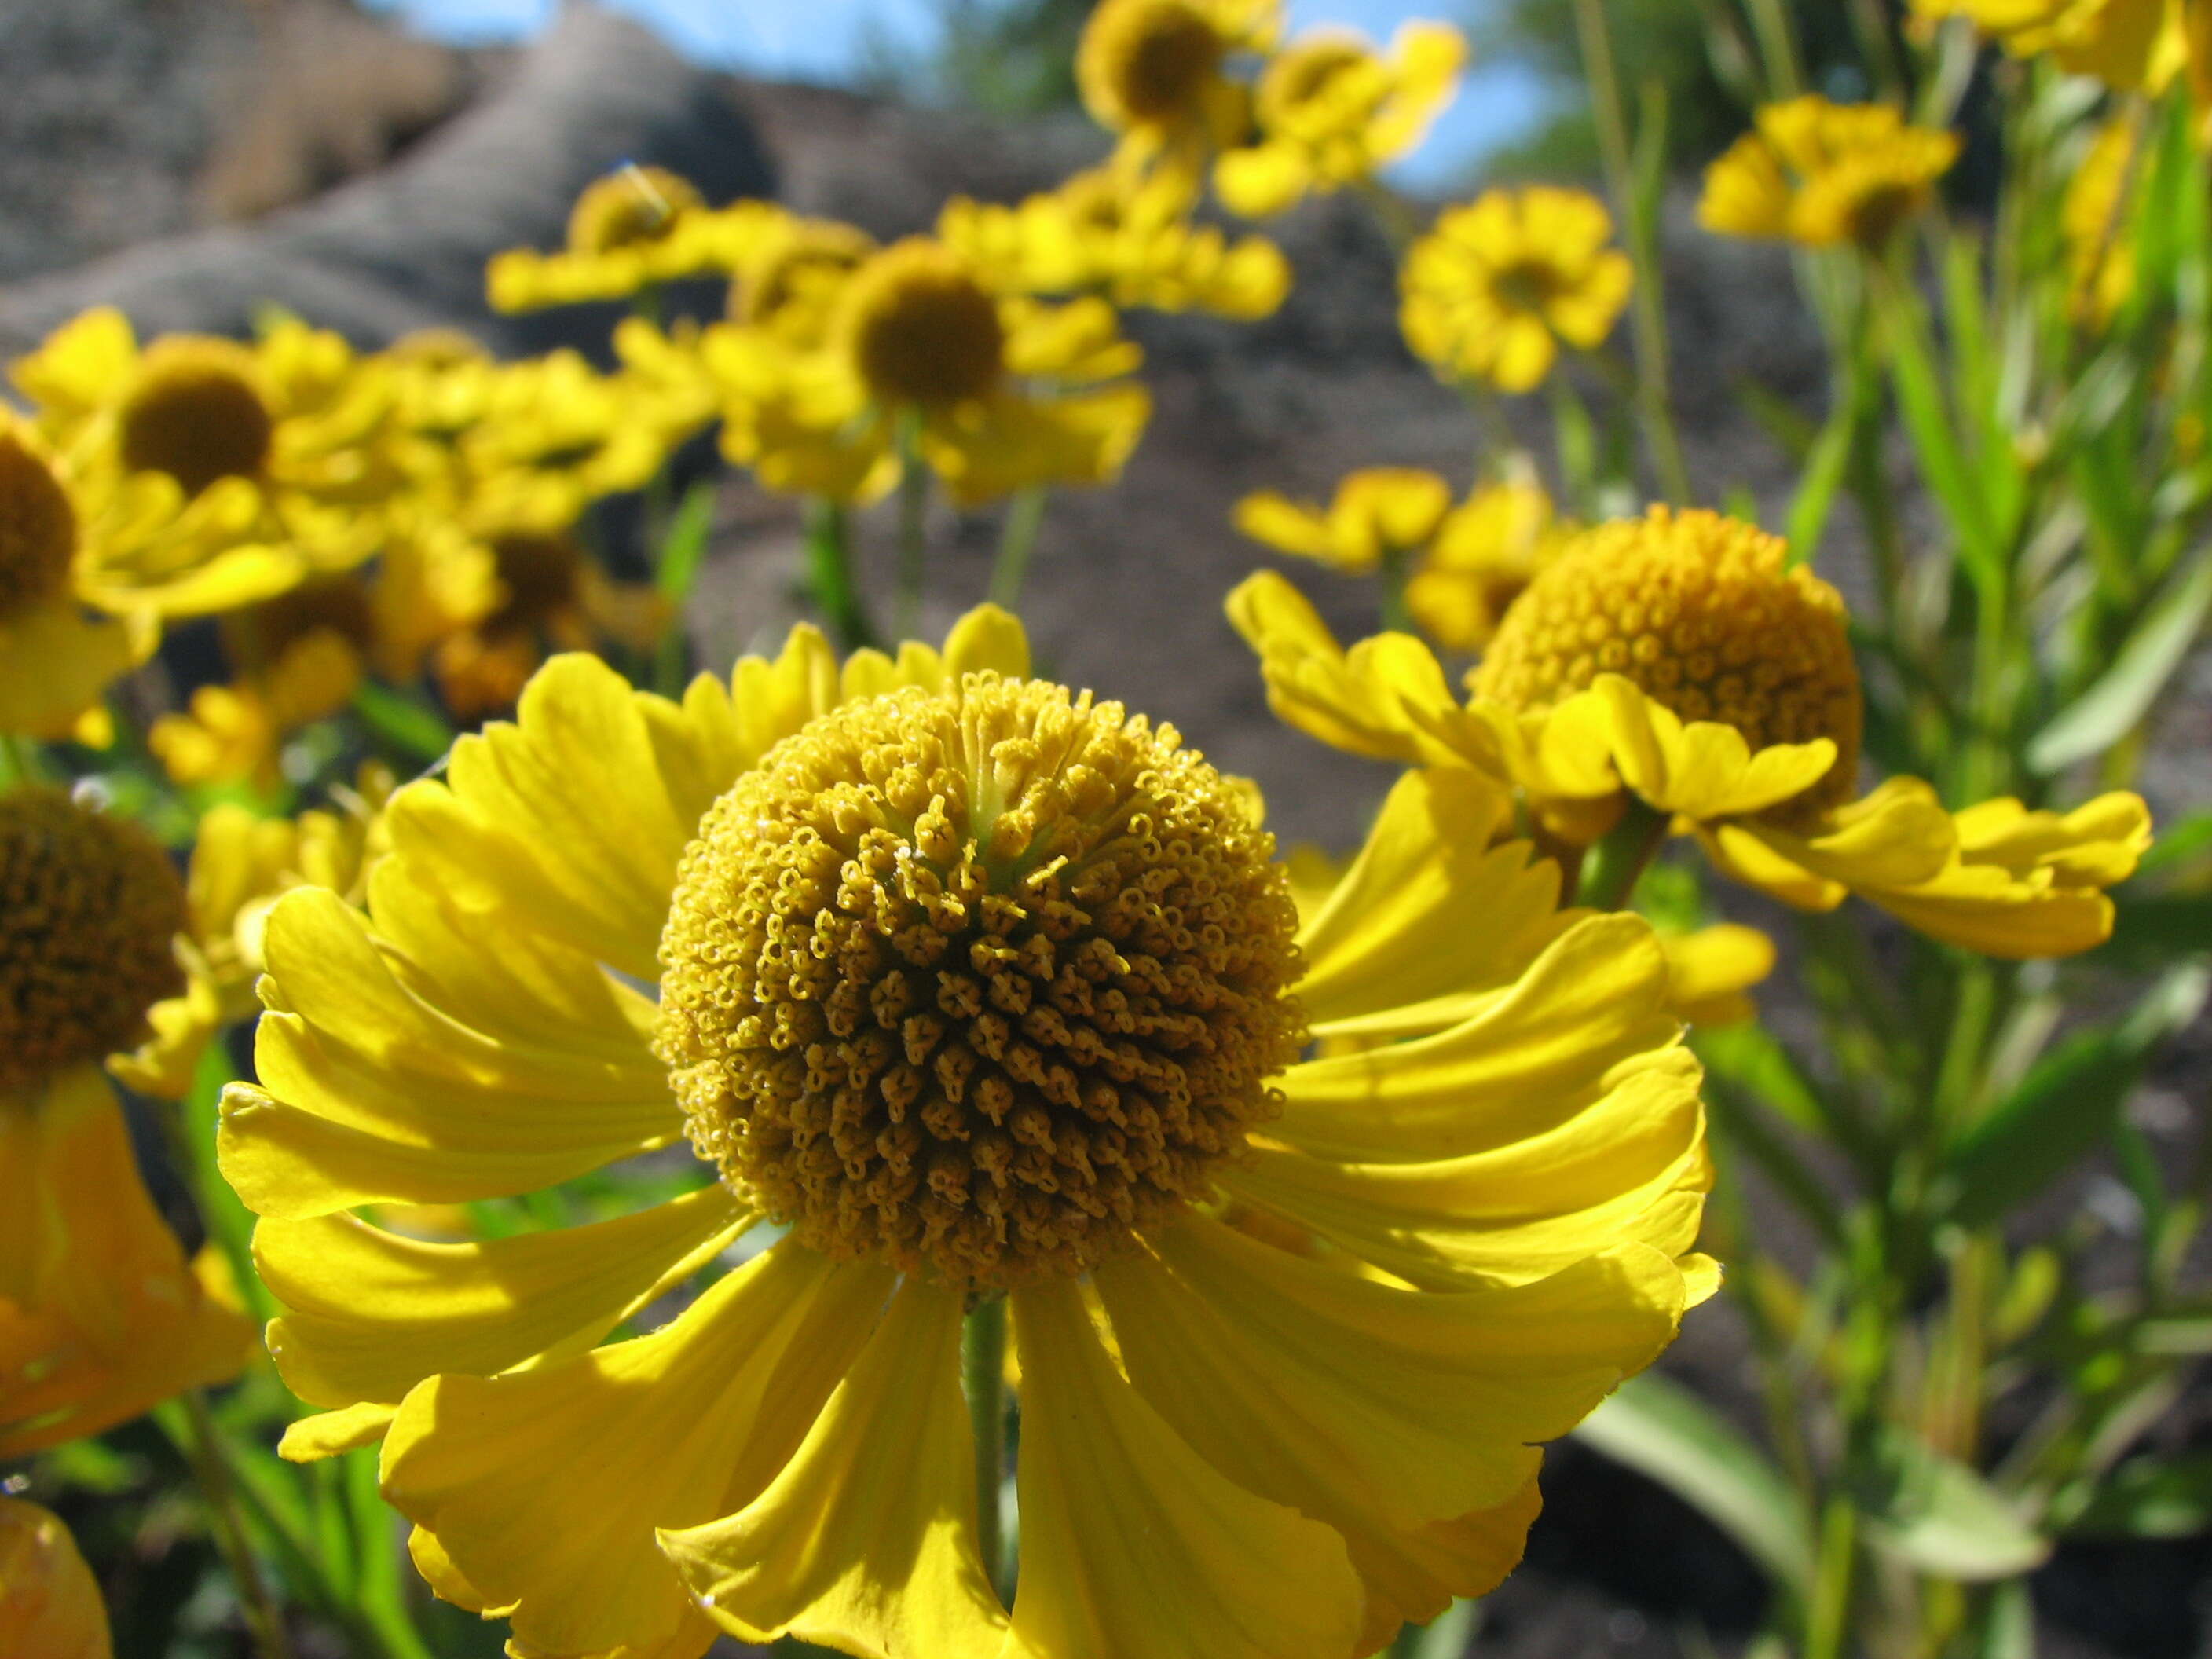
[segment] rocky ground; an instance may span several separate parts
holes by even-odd
[[[427,323],[457,323],[509,349],[605,337],[605,314],[506,322],[482,307],[481,262],[502,246],[551,243],[577,187],[621,159],[662,162],[695,177],[712,199],[773,191],[796,209],[843,216],[884,236],[925,228],[950,193],[1007,198],[1048,184],[1097,152],[1097,136],[1075,122],[1012,129],[818,89],[732,82],[689,70],[641,31],[581,6],[520,59],[459,56],[392,36],[331,0],[0,0],[0,51],[15,90],[0,109],[0,352],[20,350],[86,303],[118,303],[144,327],[235,330],[271,301],[372,344]],[[1460,471],[1476,435],[1464,408],[1405,356],[1395,329],[1389,248],[1352,204],[1319,203],[1280,227],[1298,287],[1279,316],[1250,328],[1189,319],[1139,319],[1158,414],[1121,486],[1054,501],[1027,609],[1042,657],[1059,676],[1172,720],[1225,768],[1258,778],[1285,836],[1346,845],[1389,775],[1285,731],[1267,714],[1251,660],[1220,617],[1220,596],[1263,559],[1228,528],[1230,504],[1263,483],[1317,494],[1349,468],[1385,462]],[[1665,1492],[1571,1445],[1553,1454],[1528,1567],[1491,1601],[1474,1654],[1511,1659],[1731,1652],[1756,1623],[1760,1580],[1740,1553]],[[1790,299],[1785,262],[1683,234],[1669,240],[1669,307],[1691,467],[1705,493],[1741,489],[1773,507],[1790,483],[1785,462],[1736,400],[1746,379],[1807,405],[1820,395],[1818,346]],[[2179,1659],[2198,1652],[2212,1562],[2202,1541],[2063,1557],[2038,1580],[2040,1652],[2066,1659]],[[792,506],[738,480],[723,489],[693,628],[702,661],[777,638],[794,615],[798,517]],[[946,516],[932,526],[931,631],[982,595],[995,524]],[[1700,1389],[1753,1416],[1732,1316],[1706,1309],[1667,1362]],[[2179,706],[2160,805],[2201,800],[2207,684]],[[1364,590],[1306,569],[1298,577],[1345,630],[1373,627]],[[1823,568],[1854,586],[1847,546]],[[871,541],[864,556],[880,571],[889,549]]]

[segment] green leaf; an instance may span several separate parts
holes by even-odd
[[[655,584],[660,595],[678,607],[688,599],[701,568],[712,525],[717,487],[714,479],[702,479],[688,489],[672,517],[660,548],[655,572]]]
[[[378,738],[414,760],[428,763],[442,757],[453,745],[456,735],[443,717],[427,702],[374,681],[364,681],[356,691],[353,708]]]
[[[2025,1580],[2017,1580],[1998,1586],[1992,1593],[1982,1622],[1978,1642],[1973,1650],[1977,1659],[2034,1659],[2036,1650],[2033,1601]]]
[[[1884,337],[1900,412],[1923,478],[1949,521],[1968,574],[1985,598],[1997,590],[2004,576],[1996,530],[1980,484],[1981,469],[1971,463],[1960,445],[1943,387],[1944,380],[1917,295],[1908,291],[1876,289],[1887,295],[1881,307],[1885,326]],[[2008,456],[1984,458],[1986,466],[2014,465]]]
[[[2212,951],[2212,893],[2133,895],[2124,888],[2113,895],[2115,918],[2112,938],[2097,951],[2095,959],[2101,964],[2121,968],[2163,966],[2180,958]]]
[[[1874,1475],[1856,1494],[1865,1517],[1865,1535],[1871,1545],[1928,1575],[1959,1582],[1974,1583],[2014,1577],[2039,1565],[2050,1553],[2051,1543],[2027,1524],[2014,1504],[1968,1466],[1934,1450],[1906,1431],[1891,1428],[1881,1432]]]
[[[2206,547],[2144,611],[2105,673],[2034,737],[2027,751],[2029,765],[2046,776],[2112,746],[2142,720],[2156,697],[2182,664],[2212,610],[2212,547]]]
[[[2212,1530],[2212,1451],[2197,1450],[2165,1459],[2143,1455],[2120,1465],[2064,1527],[2069,1535],[2102,1538],[2173,1539],[2192,1537]]]
[[[1628,1380],[1574,1432],[1583,1443],[1663,1486],[1711,1520],[1778,1581],[1801,1595],[1808,1591],[1814,1575],[1814,1544],[1797,1495],[1760,1449],[1680,1384],[1647,1371]]]
[[[1938,1202],[1948,1201],[1951,1218],[1968,1227],[1996,1223],[2076,1164],[2108,1133],[2158,1042],[2193,1019],[2203,1003],[2209,977],[2204,969],[2192,966],[2171,969],[2120,1024],[2080,1033],[2045,1057],[2000,1103],[1969,1127],[1953,1145],[1938,1176]]]
[[[1812,447],[1784,527],[1792,564],[1810,562],[1814,558],[1837,495],[1847,473],[1852,456],[1858,413],[1849,398],[1841,395]]]
[[[2152,874],[2184,862],[2212,847],[2212,810],[2203,810],[2187,815],[2170,824],[2162,826],[2153,846],[2145,851],[2137,863],[2137,877]]]

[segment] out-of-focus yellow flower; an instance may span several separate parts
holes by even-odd
[[[491,536],[488,543],[496,589],[496,601],[485,613],[443,635],[432,662],[440,692],[454,716],[467,721],[512,706],[548,649],[596,650],[610,640],[634,649],[646,649],[658,641],[671,621],[669,605],[652,586],[617,582],[605,574],[572,534],[524,531]]]
[[[184,1389],[235,1375],[253,1338],[248,1323],[204,1291],[140,1182],[119,1105],[100,1066],[104,1057],[143,1038],[149,1007],[180,989],[183,976],[170,945],[188,923],[184,890],[162,848],[137,826],[94,811],[57,791],[32,787],[0,794],[0,1459],[10,1459],[109,1427]]]
[[[1960,142],[1954,133],[1909,125],[1894,108],[1883,104],[1837,105],[1809,94],[1759,110],[1756,126],[1708,167],[1698,212],[1700,224],[1719,234],[1784,240],[1814,247],[1850,244],[1872,252],[1883,248],[1898,228],[1925,207],[1937,180],[1956,161]]]
[[[1562,845],[1583,846],[1606,833],[1632,797],[1697,835],[1716,869],[1803,909],[1828,910],[1855,892],[1935,938],[1991,956],[2026,958],[2074,955],[2108,937],[2113,909],[2103,890],[2126,878],[2151,837],[2148,808],[2135,794],[2108,793],[2064,816],[2000,799],[1948,813],[1923,781],[1893,777],[1856,799],[1862,708],[1841,598],[1806,570],[1788,568],[1780,539],[1712,513],[1655,508],[1646,517],[1595,527],[1553,559],[1509,612],[1460,702],[1427,647],[1409,635],[1386,634],[1343,651],[1295,589],[1270,574],[1252,577],[1231,596],[1230,617],[1260,655],[1272,706],[1285,721],[1343,748],[1419,764],[1467,765],[1522,790],[1534,818]]]
[[[661,465],[690,412],[665,401],[653,386],[631,373],[601,374],[576,352],[563,349],[540,357],[500,365],[487,386],[481,413],[459,440],[459,517],[471,529],[556,533],[568,529],[590,503],[604,496],[643,488]]]
[[[1150,416],[1150,398],[1142,386],[1122,379],[1141,361],[1138,349],[1121,337],[1112,307],[1094,298],[1054,306],[993,293],[969,261],[936,240],[914,237],[877,253],[845,285],[829,342],[818,351],[799,352],[761,331],[728,325],[707,331],[701,356],[725,391],[724,451],[775,489],[863,500],[886,491],[896,476],[902,429],[957,502],[973,506],[1037,483],[1101,483],[1116,476]]]
[[[1453,96],[1468,53],[1463,34],[1449,24],[1416,21],[1401,25],[1385,55],[1354,32],[1334,29],[1310,31],[1270,58],[1259,82],[1255,105],[1258,143],[1225,151],[1216,162],[1214,181],[1224,204],[1247,217],[1264,217],[1284,211],[1311,191],[1327,192],[1373,177],[1381,167],[1414,149]]]
[[[663,167],[628,164],[587,185],[571,210],[564,248],[550,254],[519,247],[495,255],[485,270],[488,301],[496,311],[514,313],[581,302],[626,299],[659,283],[727,270],[751,240],[782,214],[771,204],[743,200],[720,210],[710,210],[691,182]]]
[[[1773,941],[1760,930],[1739,924],[1721,923],[1680,933],[1660,933],[1660,943],[1668,962],[1668,1004],[1677,1016],[1691,1025],[1706,1028],[1748,1023],[1757,1017],[1749,992],[1770,975],[1777,961]]]
[[[111,1056],[107,1069],[133,1089],[161,1098],[180,1099],[189,1090],[206,1047],[219,1033],[261,1011],[254,989],[264,967],[263,939],[269,909],[283,893],[301,884],[327,888],[356,904],[365,902],[368,875],[386,847],[380,816],[395,781],[381,766],[364,765],[353,788],[333,787],[331,808],[305,811],[294,818],[264,817],[234,804],[222,803],[201,816],[185,879],[188,924],[177,938],[177,955],[186,974],[184,992],[155,1003],[147,1012],[150,1037],[132,1050]]]
[[[1429,547],[1452,507],[1449,487],[1437,475],[1418,469],[1382,467],[1361,470],[1345,476],[1327,507],[1293,501],[1272,489],[1248,494],[1235,505],[1234,523],[1240,532],[1278,550],[1316,560],[1348,574],[1367,574],[1389,565],[1399,567]]]
[[[1248,792],[1222,779],[1169,729],[1031,678],[1019,623],[986,608],[932,647],[837,659],[812,629],[669,702],[580,655],[550,662],[522,696],[518,720],[461,740],[442,775],[400,791],[366,917],[329,893],[295,892],[271,913],[258,1085],[225,1097],[222,1168],[261,1220],[256,1256],[285,1311],[270,1341],[289,1385],[322,1411],[285,1437],[295,1459],[382,1440],[382,1491],[417,1526],[413,1556],[440,1595],[510,1620],[518,1652],[697,1654],[719,1630],[863,1653],[1073,1659],[1152,1650],[1164,1628],[1190,1652],[1364,1655],[1509,1571],[1535,1509],[1540,1449],[1658,1352],[1717,1276],[1692,1250],[1709,1181],[1696,1065],[1668,1010],[1666,957],[1637,917],[1560,915],[1558,867],[1509,835],[1505,792],[1464,769],[1402,779],[1329,899],[1302,924]],[[350,1212],[529,1191],[689,1137],[698,1184],[667,1204],[592,1225],[465,1245],[413,1242]],[[1020,1360],[1020,1598],[1010,1612],[994,1592],[974,1533],[978,1485],[957,1358],[967,1305],[1005,1295]],[[607,1333],[705,1273],[711,1279],[672,1323],[623,1341]],[[836,1098],[836,1158],[800,1157],[791,1129]],[[787,1226],[744,1266],[720,1273],[730,1241],[772,1214]],[[1225,1202],[1309,1247],[1285,1249],[1215,1218]],[[1407,1038],[1308,1060],[1305,1042]],[[1473,858],[1438,838],[1447,823],[1481,840]],[[1316,1238],[1374,1276],[1312,1259]]]
[[[1176,166],[1194,167],[1205,155],[1241,141],[1249,126],[1250,94],[1223,72],[1228,58],[1240,50],[1264,50],[1272,43],[1279,21],[1279,0],[1103,0],[1089,18],[1077,50],[1076,76],[1084,104],[1096,120],[1121,137],[1121,158],[1125,161],[1145,161],[1166,152]]]
[[[1932,21],[1948,16],[1965,16],[2014,56],[2025,58],[2049,54],[2066,72],[2091,76],[2118,90],[2162,93],[2191,61],[2192,29],[2203,30],[2203,6],[2190,0],[1910,0],[1916,15]]]
[[[1140,172],[1111,166],[1076,173],[1053,191],[1031,196],[1012,207],[954,198],[940,214],[938,235],[1001,292],[1055,296],[1096,295],[1121,307],[1203,311],[1243,321],[1269,315],[1279,306],[1291,283],[1289,264],[1274,242],[1254,234],[1231,241],[1218,228],[1193,222],[1200,190],[1196,174],[1169,167]]]
[[[2138,156],[2139,139],[2136,123],[2124,115],[2106,122],[2080,162],[2063,198],[2061,222],[2068,252],[2069,310],[2076,322],[2094,332],[2106,327],[2133,291],[2136,252],[2129,188]]]
[[[142,349],[126,318],[110,307],[87,311],[10,368],[16,386],[33,404],[33,419],[71,477],[119,502],[118,512],[145,513],[150,501],[176,519],[178,533],[194,544],[250,549],[253,565],[286,558],[304,568],[343,568],[372,556],[381,535],[381,511],[402,481],[390,441],[391,383],[379,360],[358,358],[340,336],[279,317],[252,343],[198,335],[164,336]],[[202,558],[198,564],[207,588],[195,608],[219,609],[223,585],[236,573]],[[153,496],[140,481],[149,477],[165,481]]]
[[[732,322],[762,331],[799,349],[815,349],[829,337],[846,284],[878,250],[875,240],[856,227],[837,221],[787,215],[752,241],[735,267],[727,308]]]
[[[50,1511],[26,1501],[0,1495],[0,1659],[112,1659],[110,1629],[97,1584],[64,1524]]]
[[[1549,374],[1561,343],[1585,350],[1601,345],[1628,299],[1634,275],[1627,255],[1610,246],[1611,220],[1602,203],[1587,192],[1544,186],[1487,191],[1471,204],[1445,210],[1431,232],[1413,244],[1401,270],[1401,326],[1411,349],[1447,379],[1472,378],[1513,392],[1531,391]]]
[[[1475,653],[1486,647],[1510,607],[1548,562],[1571,538],[1578,526],[1557,517],[1548,494],[1534,483],[1510,482],[1479,487],[1444,520],[1425,557],[1407,580],[1405,596],[1407,611],[1425,634],[1448,650]]]

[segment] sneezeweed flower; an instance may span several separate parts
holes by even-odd
[[[1366,574],[1387,568],[1400,573],[1433,543],[1452,507],[1450,488],[1438,476],[1420,469],[1380,467],[1353,471],[1341,478],[1328,507],[1293,501],[1273,490],[1256,491],[1240,499],[1234,508],[1233,521],[1241,532],[1276,550],[1318,561],[1346,574]]]
[[[657,394],[655,386],[630,373],[601,374],[575,351],[565,349],[499,366],[489,383],[479,416],[459,437],[457,517],[466,527],[495,533],[526,529],[552,534],[568,530],[592,502],[606,496],[643,488],[663,463],[692,411]]]
[[[185,983],[181,994],[159,1000],[148,1010],[149,1038],[133,1050],[110,1057],[109,1071],[134,1090],[161,1098],[179,1099],[189,1091],[206,1048],[218,1034],[259,1012],[253,988],[264,967],[263,940],[269,911],[281,894],[304,884],[329,889],[356,904],[365,901],[367,876],[384,848],[380,814],[394,785],[388,770],[364,765],[354,787],[333,787],[331,805],[289,817],[263,817],[234,803],[219,804],[200,817],[185,879],[187,920],[175,943]]]
[[[744,327],[761,330],[799,350],[817,349],[828,340],[846,284],[878,249],[874,239],[857,228],[839,221],[786,215],[770,229],[753,240],[736,264],[728,300],[729,319]]]
[[[142,1040],[150,1006],[183,988],[171,944],[187,921],[184,891],[164,852],[143,830],[41,787],[0,793],[0,1189],[9,1196],[0,1213],[0,1459],[14,1458],[122,1423],[179,1391],[234,1376],[252,1338],[246,1322],[207,1295],[140,1182],[120,1107],[101,1069],[103,1059]]]
[[[774,210],[765,204],[742,202],[720,212],[709,208],[694,184],[664,167],[628,164],[586,185],[570,212],[564,247],[550,254],[523,247],[495,254],[486,267],[487,296],[493,309],[508,313],[590,301],[627,299],[664,282],[726,270],[736,250]]]
[[[1126,377],[1141,360],[1138,349],[1121,336],[1112,307],[1093,298],[1056,306],[995,294],[969,262],[933,239],[912,237],[876,253],[844,286],[830,341],[819,352],[797,353],[755,331],[726,326],[707,331],[700,351],[725,392],[723,450],[773,489],[856,501],[881,495],[898,476],[902,443],[908,443],[961,506],[977,505],[1038,483],[1102,483],[1116,476],[1150,417],[1149,394]]]
[[[1407,581],[1405,602],[1411,617],[1426,636],[1448,651],[1478,652],[1486,647],[1510,607],[1541,569],[1571,538],[1577,527],[1557,515],[1548,495],[1540,486],[1525,481],[1480,485],[1443,520],[1425,556]]]
[[[1778,956],[1771,939],[1758,929],[1735,923],[1719,923],[1686,932],[1659,934],[1668,966],[1668,1005],[1676,1016],[1692,1026],[1706,1029],[1750,1023],[1758,1017],[1749,992],[1771,975]]]
[[[1078,89],[1091,117],[1121,139],[1117,159],[1137,165],[1162,157],[1183,168],[1242,139],[1250,121],[1250,92],[1224,73],[1230,59],[1239,52],[1266,50],[1279,27],[1279,0],[1104,0],[1091,15],[1079,45],[1075,65]]]
[[[1586,192],[1545,186],[1489,191],[1472,204],[1446,210],[1409,251],[1401,273],[1401,323],[1408,346],[1443,378],[1477,380],[1512,393],[1532,391],[1549,374],[1562,345],[1585,351],[1601,345],[1629,297],[1634,270],[1626,253],[1609,245],[1613,226],[1603,204]]]
[[[940,213],[937,234],[1001,293],[1060,297],[1096,295],[1119,307],[1204,312],[1242,321],[1266,317],[1279,308],[1291,285],[1289,264],[1276,244],[1255,234],[1231,240],[1217,227],[1194,222],[1200,183],[1194,173],[1170,167],[1143,172],[1108,166],[1076,173],[1053,190],[1007,206],[955,197]]]
[[[2061,227],[2067,250],[2068,310],[2076,324],[2099,332],[2109,325],[2134,290],[2136,248],[2129,192],[2140,147],[2133,123],[2123,116],[2107,122],[2098,133],[2069,183],[2061,209]]]
[[[0,1650],[14,1659],[112,1659],[110,1628],[97,1583],[65,1526],[58,1516],[35,1504],[0,1495]]]
[[[1963,15],[2014,57],[2031,58],[2048,54],[2065,72],[2093,77],[2118,90],[2162,93],[2189,64],[2192,22],[2191,0],[1911,0],[1915,14],[1930,21]]]
[[[2112,908],[2103,890],[2126,878],[2150,837],[2147,808],[2135,794],[2109,793],[2063,816],[2001,799],[1948,813],[1924,781],[1897,776],[1858,797],[1862,701],[1841,597],[1804,568],[1789,568],[1781,540],[1711,512],[1653,508],[1645,518],[1597,526],[1559,554],[1509,611],[1459,702],[1427,647],[1407,635],[1385,635],[1342,651],[1307,604],[1277,577],[1255,575],[1231,596],[1231,617],[1257,652],[1278,715],[1339,747],[1414,763],[1467,765],[1518,788],[1553,843],[1570,849],[1595,842],[1632,800],[1697,836],[1714,868],[1802,908],[1829,910],[1855,892],[1932,937],[1994,957],[2063,957],[2090,948],[2109,935]]]
[[[258,1212],[257,1260],[284,1305],[270,1346],[290,1386],[324,1411],[287,1433],[286,1455],[310,1458],[381,1438],[384,1492],[416,1524],[412,1555],[441,1595],[512,1621],[514,1649],[550,1658],[701,1653],[717,1631],[924,1658],[1183,1650],[1342,1658],[1504,1576],[1536,1505],[1537,1451],[1659,1350],[1713,1274],[1691,1248],[1707,1181],[1696,1068],[1668,1013],[1666,957],[1638,918],[1560,915],[1557,866],[1510,838],[1504,793],[1466,769],[1406,778],[1334,896],[1301,927],[1254,802],[1160,726],[1029,675],[1019,624],[987,607],[945,643],[837,661],[812,629],[669,702],[586,657],[556,659],[524,693],[517,721],[460,740],[442,775],[400,791],[365,916],[329,893],[293,893],[270,916],[258,1084],[228,1092],[220,1134],[225,1174]],[[359,1205],[461,1202],[529,1192],[683,1138],[698,1157],[696,1189],[636,1215],[483,1243],[421,1244],[349,1215]],[[963,1310],[1009,1299],[1022,1394],[1019,1595],[1008,1613],[978,1553],[974,1451],[957,1372]],[[780,1231],[655,1331],[606,1340],[767,1219]],[[1299,1060],[1307,1039],[1401,1038],[1328,1060]],[[1484,850],[1444,845],[1448,821]]]
[[[1373,179],[1382,167],[1415,149],[1455,92],[1467,53],[1465,37],[1449,24],[1417,21],[1401,25],[1386,54],[1353,31],[1323,28],[1302,35],[1270,58],[1260,78],[1254,103],[1257,142],[1225,151],[1216,161],[1213,182],[1224,206],[1253,219],[1281,213],[1310,193],[1324,193]]]
[[[1883,104],[1837,105],[1813,94],[1759,109],[1755,127],[1709,167],[1698,211],[1700,223],[1717,234],[1789,240],[1810,248],[1849,245],[1873,253],[1885,249],[1896,231],[1925,208],[1938,180],[1956,161],[1960,143],[1956,134],[1908,125],[1898,110]]]

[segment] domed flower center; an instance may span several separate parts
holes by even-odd
[[[1752,526],[1705,510],[1674,513],[1658,506],[1644,519],[1607,523],[1585,533],[1543,569],[1507,613],[1473,680],[1475,694],[1525,711],[1545,710],[1608,672],[1622,675],[1685,721],[1717,721],[1737,727],[1753,749],[1827,738],[1837,745],[1836,764],[1812,788],[1782,809],[1787,816],[1818,811],[1849,798],[1856,781],[1863,722],[1860,686],[1840,595],[1803,568],[1785,568],[1786,544]]]
[[[699,1156],[719,1165],[727,1183],[833,1257],[870,1257],[970,1292],[1083,1272],[1127,1246],[1135,1232],[1209,1196],[1212,1176],[1280,1106],[1267,1079],[1296,1056],[1303,1020],[1287,990],[1296,973],[1294,908],[1267,836],[1217,773],[1163,728],[1054,685],[981,675],[941,694],[908,689],[834,710],[781,744],[710,810],[687,854],[665,933],[659,1043]]]
[[[570,214],[566,244],[572,253],[597,254],[659,241],[670,234],[686,213],[705,207],[704,200],[696,187],[681,176],[658,167],[630,166],[597,179],[581,192]]]
[[[181,992],[185,980],[173,952],[173,939],[187,926],[185,891],[160,844],[135,824],[79,806],[64,792],[23,787],[0,796],[0,1100],[31,1092],[68,1067],[93,1062],[138,1040],[153,1003]]]
[[[257,477],[270,459],[275,422],[255,382],[258,378],[251,354],[234,342],[209,337],[174,337],[156,343],[144,355],[138,381],[120,411],[120,447],[124,462],[131,470],[167,472],[191,497],[223,477]]]
[[[1115,126],[1178,125],[1200,114],[1206,89],[1218,76],[1225,45],[1216,27],[1199,9],[1182,0],[1110,0],[1095,15],[1077,64],[1087,99],[1100,118]]]
[[[942,407],[982,397],[994,388],[1005,373],[1005,335],[994,298],[982,288],[964,260],[939,243],[918,236],[896,244],[869,260],[854,276],[845,294],[845,334],[854,368],[872,395],[884,404]]]
[[[580,603],[583,578],[582,554],[574,539],[564,534],[514,533],[495,538],[491,544],[495,574],[505,597],[484,624],[487,633],[532,632]]]
[[[44,460],[14,434],[0,429],[0,623],[28,611],[62,593],[68,586],[76,544],[76,513],[67,495]]]
[[[1489,276],[1492,290],[1504,305],[1518,311],[1542,313],[1567,285],[1559,267],[1542,258],[1524,258],[1495,267]]]

